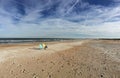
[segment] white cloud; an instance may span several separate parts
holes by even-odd
[[[49,18],[51,17],[45,18],[39,18],[42,16],[41,11],[45,10],[46,8],[44,7],[47,7],[47,10],[52,4],[52,0],[48,0],[50,1],[44,5],[42,3],[39,7],[39,3],[36,5],[32,5],[35,6],[31,8],[27,6],[29,5],[24,5],[25,7],[26,15],[24,15],[21,17],[16,17],[20,20],[19,21],[18,23],[13,23],[17,21],[13,20],[13,18],[17,16],[14,16],[14,13],[12,14],[3,10],[3,8],[1,5],[0,12],[0,25],[2,25],[2,28],[0,28],[0,37],[120,37],[120,5],[117,5],[113,7],[107,7],[91,5],[89,3],[85,3],[80,0],[76,0],[77,1],[71,0],[66,2],[62,0],[63,1],[62,2],[58,7],[56,11],[57,16],[61,16],[58,18]],[[78,14],[77,14],[73,12],[73,8],[79,1],[82,3],[81,8],[88,7],[89,5],[89,9],[81,12]],[[68,16],[70,17],[63,16],[66,14],[70,15]],[[72,1],[75,4],[70,5]],[[77,22],[72,22],[75,20],[77,20]],[[28,21],[32,23],[27,23]],[[60,0],[57,2],[61,1],[61,0]],[[5,3],[4,0],[3,2]],[[35,4],[34,2],[33,4]]]

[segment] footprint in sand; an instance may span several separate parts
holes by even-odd
[[[105,67],[102,69],[107,70],[107,68]]]
[[[56,72],[61,72],[59,70]]]
[[[14,65],[15,63],[13,61],[11,65]]]
[[[22,67],[22,65],[20,64],[18,64],[17,67]]]
[[[46,70],[42,69],[42,73],[43,72]]]
[[[62,65],[61,67],[63,68],[65,66]]]
[[[103,76],[101,73],[100,77],[102,78]]]
[[[37,76],[33,76],[33,78],[39,78]]]
[[[11,70],[10,73],[13,74],[13,70]]]
[[[51,61],[52,64],[55,65],[55,63]]]
[[[21,71],[22,73],[26,73],[24,72],[27,70],[23,69]]]
[[[51,78],[51,75],[48,75],[49,78]]]
[[[70,65],[70,62],[68,62],[67,65]]]
[[[48,71],[48,78],[51,78],[52,76]]]
[[[31,74],[33,75],[33,78],[39,78],[35,73]]]

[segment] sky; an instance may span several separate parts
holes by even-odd
[[[120,38],[120,0],[0,0],[0,38],[47,38]]]

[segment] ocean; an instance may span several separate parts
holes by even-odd
[[[56,41],[69,40],[73,40],[69,38],[0,38],[0,44],[4,44],[15,43],[21,43],[34,42],[45,42]]]

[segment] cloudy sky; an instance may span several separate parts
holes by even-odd
[[[58,37],[58,38],[62,37],[73,38],[120,38],[120,0],[0,0],[0,38],[5,37],[28,37],[37,38],[35,37],[41,38],[45,37],[50,38]]]

